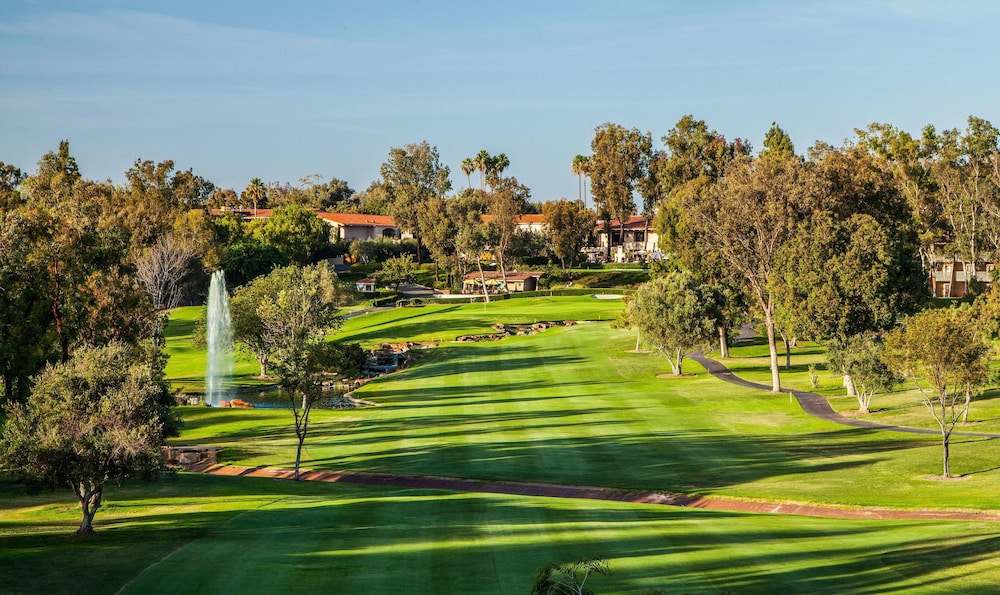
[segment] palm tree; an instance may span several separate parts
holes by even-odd
[[[485,178],[486,172],[492,159],[492,158],[486,150],[481,150],[473,159],[472,163],[476,169],[480,172],[481,186],[481,190],[485,190]]]
[[[487,167],[486,176],[487,181],[492,185],[510,165],[509,159],[503,152],[493,157],[489,158]]]
[[[467,177],[468,185],[471,190],[471,173],[477,169],[473,158],[465,158],[461,163],[461,170]]]
[[[573,157],[571,171],[578,176],[578,199],[582,200],[582,183],[584,163],[587,158],[580,154]]]
[[[257,216],[257,211],[259,204],[264,202],[266,198],[266,190],[260,178],[253,178],[243,193],[243,198],[249,201],[253,204],[255,219]]]
[[[587,199],[587,188],[590,172],[591,174],[591,158],[587,156],[582,156],[581,165],[581,171],[583,175],[583,199],[585,206]]]

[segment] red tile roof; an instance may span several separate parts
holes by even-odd
[[[326,221],[346,226],[375,226],[396,227],[394,220],[391,216],[366,214],[315,212],[317,216]],[[210,213],[214,216],[220,216],[230,212],[235,213],[245,218],[267,218],[271,216],[273,209],[244,209],[211,209]]]
[[[390,216],[386,215],[357,214],[353,213],[339,213],[317,212],[317,216],[327,221],[336,223],[346,226],[380,226],[395,227],[394,219]]]
[[[624,227],[629,230],[636,229],[646,229],[652,226],[652,219],[641,216],[631,216],[625,223]],[[615,219],[610,221],[610,225],[612,229],[620,229],[620,225],[619,220]],[[599,221],[596,226],[598,230],[603,230],[603,222]]]

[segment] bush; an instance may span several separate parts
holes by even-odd
[[[404,240],[400,241],[384,238],[371,240],[355,240],[350,243],[349,253],[359,259],[362,263],[383,262],[391,258],[396,258],[408,254],[416,257],[416,240]]]

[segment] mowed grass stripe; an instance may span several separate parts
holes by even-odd
[[[952,483],[929,480],[940,469],[940,446],[936,438],[842,427],[809,417],[786,395],[743,389],[700,374],[690,378],[655,378],[666,367],[660,356],[625,352],[634,346],[634,335],[599,323],[591,323],[483,344],[451,344],[429,350],[427,356],[410,368],[368,384],[357,393],[383,406],[355,411],[317,411],[305,458],[306,467],[559,483],[861,505],[1000,509],[995,459],[1000,457],[1000,441],[955,440],[953,468],[968,475]],[[289,466],[294,458],[290,413],[251,411],[224,414],[202,409],[186,409],[201,442],[229,445],[222,456],[233,463]],[[214,438],[208,419],[226,420]]]

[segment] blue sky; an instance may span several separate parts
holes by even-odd
[[[251,177],[293,183],[311,173],[343,178],[360,191],[376,178],[390,147],[425,140],[438,148],[457,188],[466,185],[458,163],[482,149],[510,156],[510,172],[531,188],[533,201],[577,196],[577,180],[569,169],[574,154],[587,154],[595,126],[609,121],[651,132],[656,142],[685,114],[691,113],[728,137],[746,137],[756,148],[773,120],[790,134],[800,153],[819,139],[836,145],[872,121],[888,122],[915,133],[927,122],[940,128],[963,127],[970,113],[1000,124],[1000,44],[997,40],[1000,3],[961,1],[659,1],[613,2],[518,0],[496,3],[416,1],[360,2],[4,0],[0,32],[0,160],[33,172],[40,156],[66,138],[86,177],[119,182],[136,158],[174,161],[224,187],[244,188]]]

